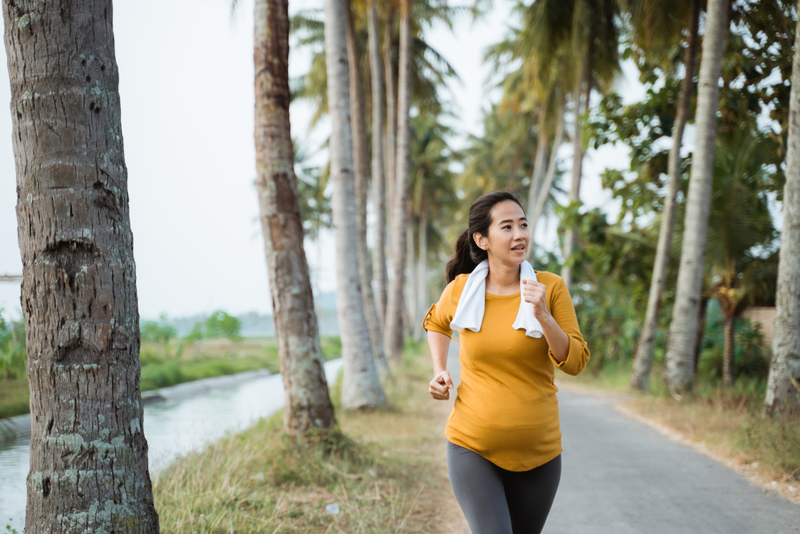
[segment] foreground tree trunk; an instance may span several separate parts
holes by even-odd
[[[781,242],[776,300],[776,313],[773,323],[772,360],[769,373],[765,403],[765,410],[768,415],[793,414],[800,412],[800,21],[798,21],[791,85],[788,144],[786,163],[786,181],[784,190],[783,211],[784,216]]]
[[[140,339],[136,279],[122,132],[111,1],[103,0],[35,2],[6,0],[2,1],[11,91],[12,136],[17,174],[17,219],[23,270],[21,301],[26,327],[31,418],[30,471],[27,480],[26,533],[107,532],[156,533],[159,529],[148,467],[148,446],[143,431],[143,409],[140,392]]]
[[[361,281],[363,303],[372,350],[378,366],[384,371],[388,371],[388,365],[384,356],[381,328],[372,287],[372,266],[367,241],[367,209],[368,185],[370,180],[369,163],[369,149],[367,141],[366,108],[363,81],[360,68],[361,57],[356,39],[350,2],[347,1],[347,44],[350,81],[351,121],[351,129],[353,133],[353,154],[355,174],[355,186],[358,238],[357,246],[359,274]]]
[[[274,316],[285,394],[284,429],[291,435],[299,435],[313,428],[332,428],[336,423],[326,381],[307,262],[303,246],[304,238],[298,203],[290,125],[290,93],[288,80],[289,32],[288,0],[256,0],[254,18],[255,112],[255,140],[257,175],[256,181]]]
[[[384,126],[384,92],[382,67],[380,53],[379,27],[376,0],[372,0],[369,5],[368,22],[368,36],[372,97],[372,165],[373,205],[376,216],[373,270],[375,281],[375,302],[380,329],[382,335],[385,321],[386,295],[388,283],[386,265],[386,181],[384,166],[384,146],[383,142]],[[383,346],[380,351],[383,355]]]
[[[536,200],[533,210],[529,215],[530,243],[529,260],[533,260],[533,255],[535,240],[535,232],[537,224],[543,214],[545,205],[554,180],[557,164],[557,152],[563,141],[564,127],[564,119],[566,102],[563,98],[560,106],[553,147],[551,151],[546,173],[545,177]]]
[[[694,347],[697,329],[698,308],[701,295],[710,203],[719,96],[718,82],[721,70],[721,61],[727,26],[727,0],[709,0],[702,56],[696,116],[696,141],[686,210],[684,238],[677,287],[677,293],[667,345],[665,382],[673,391],[680,391],[688,386],[694,373]]]
[[[406,258],[406,206],[407,202],[410,156],[410,125],[412,32],[411,21],[411,0],[403,0],[401,9],[398,108],[398,130],[395,179],[392,202],[391,235],[391,242],[393,273],[388,298],[385,334],[385,345],[387,354],[392,361],[401,360],[404,346],[403,329],[403,292],[405,275],[404,271]]]
[[[693,80],[697,46],[697,37],[700,7],[699,0],[692,0],[688,39],[684,61],[685,71],[673,134],[673,145],[670,149],[668,163],[669,190],[662,218],[649,296],[645,322],[637,349],[630,386],[635,389],[647,391],[650,373],[652,366],[654,348],[659,316],[670,256],[670,247],[673,234],[677,195],[680,189],[681,163],[680,153],[684,131],[689,117],[693,88]]]
[[[342,403],[345,408],[354,409],[377,406],[385,403],[386,399],[379,381],[366,323],[358,266],[356,209],[354,185],[352,140],[350,120],[349,81],[346,35],[348,0],[326,0],[324,29],[328,80],[328,100],[333,132],[330,139],[330,165],[333,184],[333,221],[336,239],[337,297],[337,315],[341,334],[344,365],[344,375]]]

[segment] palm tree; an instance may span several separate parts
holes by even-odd
[[[344,376],[342,405],[347,408],[354,409],[385,404],[386,399],[378,378],[368,332],[363,327],[366,322],[358,268],[356,207],[354,197],[353,156],[350,120],[349,79],[346,37],[348,3],[344,0],[325,0],[325,24],[324,28],[328,87],[328,100],[333,132],[330,139],[331,173],[334,186],[333,201],[333,218],[337,245],[336,256],[337,280],[337,315],[341,333],[344,364]]]
[[[685,71],[677,111],[677,115],[672,137],[673,143],[669,153],[668,163],[669,191],[661,222],[661,226],[645,321],[636,353],[630,386],[646,392],[653,359],[655,340],[659,313],[665,285],[675,218],[677,194],[680,188],[680,154],[685,126],[688,121],[693,90],[693,80],[697,49],[700,0],[689,0],[688,11],[672,3],[668,4],[655,0],[642,1],[634,10],[636,36],[641,47],[646,49],[655,39],[658,45],[665,43],[670,44],[669,34],[674,35],[674,28],[664,21],[674,21],[673,13],[689,13],[687,42],[683,64]]]
[[[769,416],[796,413],[800,410],[800,276],[800,180],[800,19],[796,32],[789,109],[788,150],[786,156],[786,182],[784,188],[784,216],[782,233],[776,297],[776,315],[773,322],[773,352],[765,401],[765,411]]]
[[[390,359],[397,361],[401,359],[404,345],[402,312],[403,308],[403,292],[405,276],[406,249],[407,199],[408,194],[407,187],[409,174],[410,154],[409,147],[410,135],[412,37],[412,0],[402,0],[400,23],[400,38],[398,100],[398,116],[395,182],[393,188],[391,227],[390,239],[392,254],[393,277],[390,283],[387,306],[385,333],[385,350]]]
[[[294,171],[295,157],[291,135],[289,106],[290,98],[288,70],[289,38],[288,0],[256,0],[254,9],[255,133],[257,177],[256,182],[274,312],[275,327],[285,392],[284,429],[291,435],[300,435],[313,428],[332,428],[336,422],[325,375],[307,262],[303,246],[304,234],[298,199],[297,179]]]
[[[79,0],[60,4],[4,2],[5,44],[8,53],[14,150],[17,165],[18,223],[23,272],[21,303],[26,327],[31,420],[30,470],[27,487],[26,532],[35,534],[60,530],[103,531],[126,530],[137,533],[158,533],[159,527],[150,480],[140,387],[140,338],[135,269],[118,87],[119,75],[115,54],[111,0]]]
[[[385,373],[389,371],[383,350],[382,334],[372,287],[372,265],[367,242],[367,213],[368,185],[370,181],[369,148],[367,140],[366,111],[366,101],[364,93],[364,81],[361,74],[361,56],[353,21],[352,9],[349,0],[346,11],[347,19],[347,29],[346,34],[350,82],[351,128],[353,135],[353,151],[358,237],[357,245],[359,274],[361,283],[363,303],[372,350],[377,362]]]
[[[699,82],[696,118],[697,126],[697,139],[695,148],[687,202],[685,228],[676,296],[666,353],[667,370],[664,380],[672,390],[679,391],[688,385],[693,375],[694,348],[697,331],[698,308],[708,227],[719,96],[718,82],[721,71],[721,61],[728,21],[727,0],[709,0]]]

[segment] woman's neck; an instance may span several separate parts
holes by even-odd
[[[513,294],[519,292],[520,276],[520,264],[508,264],[495,259],[489,256],[489,271],[486,280],[486,292],[491,294],[500,295]]]

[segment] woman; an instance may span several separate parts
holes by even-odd
[[[526,260],[530,238],[526,217],[518,200],[508,192],[492,192],[477,199],[470,208],[468,229],[461,234],[456,245],[456,255],[446,266],[447,285],[438,303],[432,305],[424,320],[435,373],[428,390],[434,399],[447,400],[454,385],[446,368],[448,349],[453,330],[459,330],[461,371],[457,398],[446,426],[447,464],[452,488],[474,534],[538,534],[543,528],[560,480],[562,449],[553,365],[574,376],[582,371],[591,355],[581,335],[572,301],[563,279],[554,273],[533,270]]]

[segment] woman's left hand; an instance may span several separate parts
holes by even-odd
[[[544,319],[549,313],[546,306],[546,286],[538,281],[532,280],[523,280],[523,295],[524,301],[531,303],[533,306],[533,315],[538,320]]]

